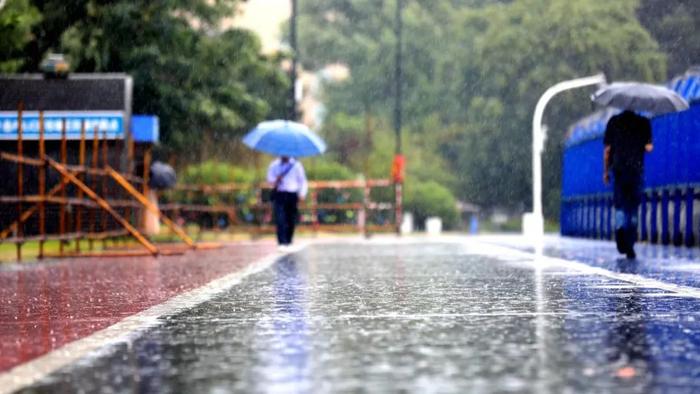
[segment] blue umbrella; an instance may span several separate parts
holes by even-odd
[[[314,133],[305,125],[295,122],[283,120],[274,120],[260,123],[243,138],[243,143],[252,149],[266,153],[278,156],[300,157],[313,156],[321,154],[326,150],[326,145],[321,138]]]

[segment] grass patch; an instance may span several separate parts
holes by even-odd
[[[22,254],[22,261],[34,261],[38,260],[39,252],[39,241],[29,241],[22,244],[21,252]],[[0,243],[0,263],[17,262],[17,246],[13,243]],[[47,255],[59,254],[59,241],[56,240],[44,241],[44,253]],[[75,242],[70,242],[65,244],[64,245],[64,251],[75,251]],[[102,241],[93,241],[93,250],[103,250],[103,245]],[[88,240],[82,240],[80,246],[83,251],[88,250]]]
[[[512,218],[502,224],[498,224],[488,221],[484,221],[480,222],[480,233],[522,233],[522,222],[521,218]],[[557,233],[561,230],[558,221],[545,220],[544,227],[544,231],[547,233]]]

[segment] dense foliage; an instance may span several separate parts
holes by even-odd
[[[23,67],[28,60],[23,53],[23,49],[35,38],[32,34],[32,27],[41,20],[41,16],[37,8],[32,6],[28,0],[8,0],[0,11],[0,47],[0,72],[13,72]]]
[[[256,179],[256,174],[254,169],[232,165],[228,163],[210,160],[204,162],[190,165],[186,167],[181,172],[179,182],[183,184],[194,185],[211,185],[237,183],[242,184],[252,184]]]
[[[693,0],[444,0],[426,1],[404,0],[403,31],[404,152],[407,158],[407,200],[418,208],[420,196],[446,204],[451,198],[473,202],[487,208],[499,207],[518,213],[530,209],[530,122],[535,101],[547,87],[561,80],[604,71],[610,80],[630,79],[659,82],[690,67],[700,59],[700,2]],[[285,54],[270,57],[261,55],[258,37],[248,31],[221,27],[241,0],[7,0],[0,13],[0,72],[35,71],[48,51],[69,53],[75,71],[126,72],[134,76],[134,111],[160,115],[164,146],[178,154],[178,164],[215,157],[247,165],[252,157],[235,140],[259,120],[283,116],[288,81],[280,66]],[[321,133],[330,145],[327,160],[307,162],[311,177],[387,177],[396,140],[393,131],[395,27],[396,0],[299,0],[299,58],[307,69],[316,70],[330,63],[342,63],[350,69],[349,80],[325,83],[322,97],[327,113]],[[561,148],[569,123],[591,110],[586,90],[560,95],[548,108],[545,118],[549,131],[545,159],[545,212],[550,218],[558,217]],[[450,198],[432,198],[447,193]]]
[[[693,0],[642,0],[637,12],[641,22],[658,42],[662,50],[668,54],[668,64],[669,76],[673,76],[684,72],[692,66],[700,65],[700,13],[700,2]]]
[[[562,80],[604,71],[610,80],[627,79],[662,82],[666,77],[666,56],[637,18],[639,0],[601,1],[539,0],[404,2],[403,17],[403,80],[406,144],[410,183],[436,180],[449,187],[457,198],[489,207],[501,207],[517,212],[528,210],[531,202],[531,115],[538,97],[549,86]],[[375,142],[383,135],[391,139],[390,123],[394,92],[395,1],[304,0],[301,4],[301,56],[310,68],[336,62],[347,64],[352,75],[346,82],[326,84],[326,99],[329,115],[324,131],[340,161],[361,171],[361,158],[374,155],[378,149],[391,151],[390,147]],[[559,193],[561,149],[567,125],[591,109],[586,91],[561,95],[549,108],[544,119],[550,130],[545,161],[546,214],[557,217]]]
[[[262,56],[258,37],[246,30],[221,28],[223,18],[232,15],[238,0],[114,0],[33,0],[31,7],[26,0],[11,0],[6,9],[0,10],[0,23],[11,16],[10,9],[24,10],[15,24],[14,33],[18,38],[11,42],[21,48],[22,54],[1,48],[0,59],[14,56],[14,70],[36,71],[44,55],[51,50],[68,53],[74,72],[126,72],[134,77],[134,113],[157,114],[161,120],[161,133],[164,144],[185,159],[205,157],[218,145],[212,141],[231,141],[261,120],[282,113],[287,82],[287,77],[278,65],[281,59]],[[29,34],[26,29],[29,25],[33,26]],[[14,71],[5,66],[5,71]]]
[[[424,226],[425,220],[430,217],[440,217],[443,222],[443,226],[449,229],[454,227],[458,221],[458,214],[454,197],[448,189],[436,182],[432,181],[428,181],[424,183],[412,183],[406,188],[405,210],[414,214],[414,219],[418,226]]]

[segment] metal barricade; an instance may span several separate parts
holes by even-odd
[[[309,181],[309,192],[307,198],[300,205],[300,221],[299,230],[318,232],[358,232],[364,234],[395,231],[400,188],[393,181],[386,179],[365,180]],[[264,183],[254,184],[179,185],[163,196],[165,203],[161,204],[161,208],[182,225],[195,224],[202,229],[212,230],[243,231],[255,235],[270,233],[274,232],[272,209],[269,197],[270,185]]]
[[[144,196],[148,191],[148,180],[129,173],[120,173],[113,169],[121,158],[120,144],[108,140],[107,135],[96,127],[88,131],[83,120],[77,154],[76,163],[70,163],[66,133],[66,123],[64,119],[56,159],[47,153],[47,142],[44,136],[44,113],[39,111],[39,138],[36,142],[37,157],[32,157],[25,154],[27,142],[23,140],[22,123],[22,109],[21,104],[18,113],[18,133],[16,152],[0,152],[0,163],[4,163],[5,185],[14,174],[14,187],[5,187],[0,196],[0,243],[14,243],[16,247],[16,258],[19,262],[23,257],[22,248],[25,243],[32,241],[38,242],[38,258],[98,255],[103,256],[174,253],[181,253],[177,248],[161,248],[139,231],[143,209],[154,212],[190,249],[197,246],[177,225],[162,215]],[[138,250],[115,246],[107,248],[107,240],[123,240],[129,238],[135,240],[144,249]],[[58,241],[58,251],[54,254],[45,252],[46,241]],[[132,167],[134,147],[129,141],[127,169]],[[144,163],[150,159],[150,146],[143,149]],[[101,250],[97,252],[95,244],[98,240],[102,242]],[[10,170],[11,166],[16,166],[14,171]],[[71,241],[73,248],[69,250]]]

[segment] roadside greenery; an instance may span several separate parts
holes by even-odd
[[[559,81],[604,71],[611,80],[637,80],[661,82],[666,78],[667,56],[636,17],[640,4],[652,2],[635,0],[604,1],[536,0],[495,1],[467,1],[405,2],[403,13],[403,73],[405,150],[408,164],[408,182],[423,183],[436,182],[448,188],[456,199],[472,202],[487,208],[502,208],[517,214],[531,208],[531,115],[537,99],[546,88]],[[395,1],[306,0],[301,2],[300,55],[308,68],[317,68],[330,63],[342,63],[349,67],[351,77],[343,82],[325,84],[325,97],[329,117],[323,131],[339,161],[359,171],[368,166],[371,172],[377,164],[362,165],[363,157],[382,157],[383,164],[390,161],[392,146],[382,141],[391,137],[391,122],[394,99]],[[591,109],[587,96],[589,91],[562,94],[548,109],[545,118],[549,131],[545,161],[545,212],[551,219],[558,216],[562,146],[568,125]]]
[[[447,223],[452,216],[440,207],[456,199],[517,213],[530,210],[530,122],[535,101],[547,87],[561,80],[604,71],[610,80],[628,79],[659,82],[690,67],[700,56],[700,2],[693,0],[445,0],[425,1],[405,0],[403,14],[404,153],[407,159],[406,201],[432,214],[439,211]],[[239,0],[7,0],[0,12],[0,72],[35,72],[47,52],[66,52],[76,72],[126,72],[134,77],[134,113],[155,113],[161,120],[162,149],[177,157],[177,167],[213,159],[236,163],[233,169],[208,161],[183,173],[182,180],[208,182],[249,178],[253,156],[239,144],[239,137],[261,120],[283,116],[289,80],[280,66],[289,54],[262,55],[259,39],[250,31],[224,27],[223,20],[232,17]],[[305,162],[311,178],[388,177],[394,149],[393,114],[394,98],[395,0],[299,0],[299,58],[307,70],[317,70],[330,63],[342,63],[350,69],[349,80],[325,83],[322,100],[327,114],[321,133],[330,146],[327,157]],[[563,142],[569,123],[591,110],[585,90],[560,95],[548,108],[544,118],[549,130],[544,165],[545,214],[552,220],[558,217]]]
[[[692,66],[700,66],[700,39],[700,2],[693,0],[642,0],[637,10],[637,14],[641,23],[658,42],[660,47],[668,56],[668,67],[669,77],[685,72]]]
[[[5,34],[0,44],[0,65],[3,71],[21,71],[36,72],[45,54],[52,51],[66,53],[75,72],[126,72],[134,77],[133,113],[155,114],[160,117],[162,146],[185,162],[206,158],[213,153],[222,154],[217,148],[223,145],[230,145],[247,130],[264,119],[278,116],[283,110],[288,79],[280,66],[281,57],[262,56],[259,38],[250,31],[232,28],[221,28],[223,19],[232,15],[239,0],[111,0],[10,0],[6,7],[0,10],[0,28],[4,34],[9,20],[12,48],[6,48]]]
[[[238,166],[223,162],[213,160],[209,160],[202,163],[194,164],[185,167],[179,180],[180,184],[195,185],[212,185],[232,183],[247,184],[251,184],[255,181],[256,177],[255,169]]]
[[[41,19],[41,15],[36,7],[32,6],[29,0],[7,0],[4,6],[0,11],[0,48],[0,73],[13,72],[23,67],[27,61],[23,53],[23,49],[27,45],[35,38],[32,33],[32,27],[36,25]]]
[[[418,227],[423,227],[426,219],[430,217],[440,217],[445,228],[450,229],[458,224],[458,214],[456,206],[456,201],[449,189],[432,180],[424,183],[410,182],[406,183],[406,197],[404,205],[406,211],[413,213],[415,221]]]

